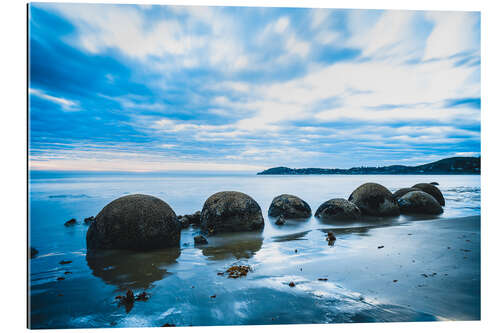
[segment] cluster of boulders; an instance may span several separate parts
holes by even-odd
[[[202,210],[190,215],[177,216],[170,206],[160,199],[152,196],[139,194],[129,195],[116,199],[103,208],[91,223],[86,236],[88,249],[127,249],[144,250],[179,246],[181,229],[192,225],[199,228],[202,234],[210,236],[219,233],[243,231],[256,231],[264,229],[264,220],[260,206],[254,199],[244,193],[233,191],[224,191],[213,194],[205,202]],[[358,220],[363,216],[371,216],[384,217],[397,216],[402,213],[433,214],[441,214],[445,203],[442,193],[435,185],[425,183],[417,184],[410,188],[404,188],[392,193],[382,185],[374,183],[365,183],[354,190],[347,200],[342,198],[330,199],[319,206],[314,215],[319,219],[330,220]],[[303,200],[295,195],[281,194],[273,199],[268,211],[269,216],[276,218],[276,224],[281,225],[286,223],[286,219],[306,219],[312,216],[311,207]],[[202,245],[208,243],[202,235],[195,237],[195,244]]]
[[[392,193],[385,187],[376,183],[365,183],[354,190],[347,200],[339,198],[327,201],[320,206],[317,210],[315,216],[322,219],[337,220],[358,220],[364,215],[368,216],[385,217],[397,216],[402,213],[423,214],[429,214],[434,215],[443,213],[442,207],[446,204],[441,192],[435,185],[424,183],[417,184],[410,188],[402,188]]]

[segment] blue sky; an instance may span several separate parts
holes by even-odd
[[[45,170],[156,171],[182,170],[255,171],[276,166],[303,167],[343,167],[400,164],[414,165],[452,156],[478,156],[480,151],[480,15],[476,12],[449,12],[215,7],[147,6],[77,4],[32,4],[29,11],[30,75],[29,91],[30,131],[29,156],[30,168]]]

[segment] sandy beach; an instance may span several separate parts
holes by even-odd
[[[195,247],[192,242],[193,229],[183,230],[181,251],[164,250],[147,253],[115,254],[106,259],[95,262],[84,253],[73,257],[73,263],[46,274],[61,275],[61,269],[73,271],[64,281],[39,283],[32,287],[32,317],[35,327],[96,327],[161,326],[167,323],[178,326],[199,325],[270,324],[458,320],[480,320],[480,215],[471,217],[410,221],[396,224],[346,228],[320,228],[263,239],[260,233],[240,233],[229,236],[216,236],[209,239],[209,244]],[[130,287],[137,293],[145,289],[152,297],[146,302],[137,302],[129,313],[117,306],[115,297],[124,293]],[[246,277],[232,280],[219,274],[235,263],[249,265],[252,269]],[[330,229],[336,234],[337,240],[333,246],[329,246],[325,238]],[[53,260],[55,264],[64,256],[54,255],[37,258],[33,262]],[[92,276],[89,280],[89,268]]]
[[[335,245],[335,255],[331,256],[329,262],[307,258],[307,262],[301,265],[303,271],[308,272],[307,277],[325,275],[346,288],[362,295],[365,301],[374,307],[371,311],[392,311],[388,304],[407,308],[415,312],[429,315],[439,320],[480,320],[480,216],[462,218],[416,221],[395,226],[337,231],[337,241]],[[399,320],[398,316],[387,315],[386,320]]]

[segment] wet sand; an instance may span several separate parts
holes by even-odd
[[[308,272],[307,276],[327,276],[346,289],[354,291],[359,294],[376,308],[380,305],[397,305],[419,313],[429,315],[438,320],[480,320],[480,216],[460,218],[418,221],[410,222],[398,226],[337,231],[337,240],[335,244],[335,255],[327,262],[310,258],[301,266],[304,271]]]
[[[199,232],[192,228],[182,231],[181,249],[141,253],[113,251],[104,255],[93,256],[84,252],[75,252],[69,265],[60,266],[59,260],[68,258],[68,254],[41,256],[31,262],[56,268],[32,277],[32,328],[161,326],[167,323],[179,326],[361,322],[458,320],[480,320],[480,216],[475,217],[411,221],[387,225],[349,227],[329,226],[296,232],[292,222],[278,235],[264,238],[261,233],[239,233],[208,238],[210,244],[194,247],[193,236]],[[145,290],[151,297],[146,302],[136,302],[129,312],[116,304],[115,296],[124,294],[128,287],[137,294]],[[252,270],[246,277],[230,279],[220,274],[233,264],[251,265]],[[325,238],[332,229],[338,238],[333,246],[329,246]],[[55,281],[57,276],[64,276],[65,280]],[[72,271],[67,275],[63,275],[63,271]]]

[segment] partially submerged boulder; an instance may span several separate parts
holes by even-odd
[[[395,216],[399,215],[399,208],[397,203],[394,199],[391,192],[388,189],[381,185],[376,183],[365,183],[353,191],[349,198],[349,201],[355,204],[360,209],[363,214],[374,216]]]
[[[268,216],[275,217],[282,216],[285,218],[307,218],[311,216],[311,208],[305,201],[298,197],[293,195],[287,194],[282,194],[274,198],[268,210]]]
[[[345,199],[340,198],[330,199],[319,206],[315,213],[315,217],[322,219],[329,220],[358,220],[362,214],[360,209],[353,203]]]
[[[208,234],[214,234],[222,232],[251,231],[264,229],[264,221],[260,207],[254,199],[244,193],[233,191],[224,191],[211,195],[205,202],[201,214],[201,227],[202,231]]]
[[[441,191],[435,186],[431,184],[427,183],[420,183],[413,186],[411,186],[429,194],[435,198],[439,203],[441,206],[445,206],[445,200],[443,195]]]
[[[174,212],[169,205],[160,199],[152,196],[139,194],[125,196],[114,200],[103,208],[96,217],[94,221],[90,226],[87,232],[86,240],[88,249],[119,249],[146,250],[171,247],[178,247],[180,239],[180,225]]]
[[[396,201],[400,199],[403,196],[408,193],[412,191],[418,191],[418,189],[416,188],[402,188],[393,193],[393,197]]]
[[[442,214],[443,210],[440,204],[434,197],[427,193],[422,191],[411,191],[406,194],[399,199],[398,202],[401,212],[405,213],[424,214],[433,214],[431,215]]]

